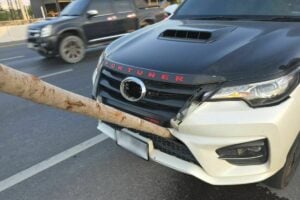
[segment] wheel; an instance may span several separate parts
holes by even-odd
[[[40,55],[47,59],[55,58],[56,56],[56,55],[48,53],[49,52],[39,51],[38,50],[39,55]]]
[[[272,177],[266,181],[266,184],[270,186],[278,189],[282,189],[286,187],[288,185],[296,171],[297,168],[300,162],[300,136],[299,134],[288,155],[286,163],[282,169],[276,174]]]
[[[144,21],[142,22],[140,27],[143,28],[153,24],[155,23],[151,21]]]
[[[59,47],[59,54],[60,56],[65,62],[74,64],[79,62],[84,58],[85,54],[85,46],[83,41],[80,37],[72,35],[65,35],[60,42]]]

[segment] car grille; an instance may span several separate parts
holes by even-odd
[[[121,81],[125,79],[129,75],[126,75],[121,72],[115,71],[110,69],[106,67],[103,67],[99,81],[99,85],[97,93],[103,103],[119,109],[126,112],[140,117],[147,120],[158,124],[164,126],[170,126],[170,120],[177,115],[177,114],[184,106],[189,99],[199,90],[200,86],[196,85],[184,85],[180,84],[170,83],[155,81],[151,80],[141,79],[144,83],[147,89],[147,93],[143,99],[137,102],[129,102],[121,95],[120,88]]]
[[[197,160],[185,144],[175,138],[165,138],[152,134],[134,130],[130,130],[132,131],[136,133],[137,133],[143,137],[150,139],[153,143],[153,145],[155,149],[172,156],[176,157],[185,161],[193,163],[201,167],[200,163]],[[108,124],[115,129],[120,130],[123,128],[119,126],[114,124],[108,123],[106,124]]]
[[[151,139],[153,143],[155,149],[160,150],[160,151],[186,161],[191,162],[197,165],[201,166],[199,163],[188,148],[180,141],[174,138],[170,139],[163,138],[152,134],[144,133],[140,133],[141,136]]]

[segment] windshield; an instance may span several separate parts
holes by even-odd
[[[89,3],[89,0],[76,0],[71,3],[61,12],[61,16],[78,16],[82,15],[85,11]]]
[[[220,16],[225,17],[237,17],[246,16],[255,18],[256,17],[300,17],[300,0],[186,0],[184,4],[178,10],[174,18],[188,18],[211,17],[216,17]]]

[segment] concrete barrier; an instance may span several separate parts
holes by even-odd
[[[15,26],[4,26],[0,27],[0,43],[7,43],[11,42],[22,41],[26,40],[27,36],[27,31],[28,25],[17,25]]]

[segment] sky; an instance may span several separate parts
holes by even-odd
[[[0,0],[0,4],[2,8],[7,9],[8,5],[7,7],[7,0]],[[30,0],[22,0],[25,6],[26,5],[30,5]],[[12,0],[13,3],[15,0]]]

